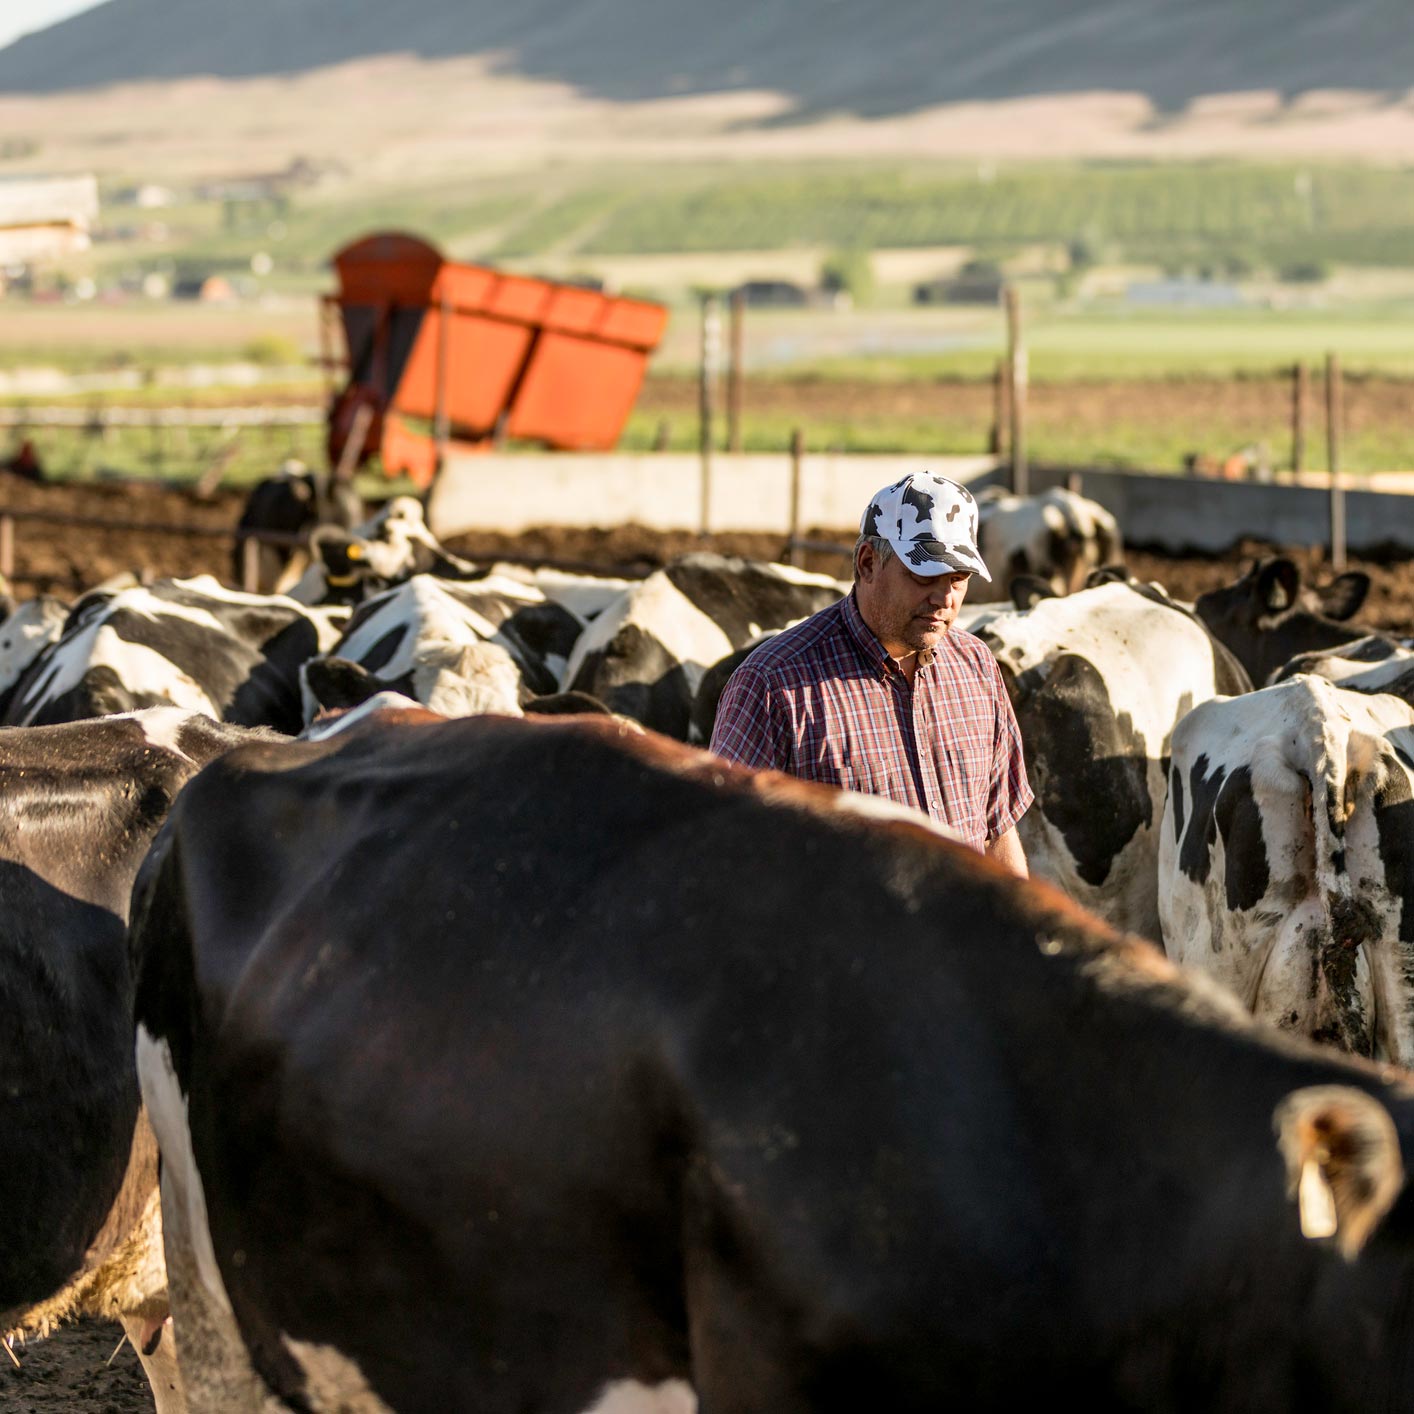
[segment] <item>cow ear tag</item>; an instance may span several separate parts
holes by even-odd
[[[1333,1193],[1323,1174],[1316,1158],[1311,1156],[1302,1166],[1298,1190],[1299,1211],[1302,1234],[1309,1239],[1328,1238],[1335,1235],[1338,1225]]]

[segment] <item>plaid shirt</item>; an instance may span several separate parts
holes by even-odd
[[[710,749],[724,758],[755,768],[773,768],[809,780],[890,798],[925,812],[980,850],[1013,827],[1032,802],[1018,727],[995,660],[979,638],[951,630],[933,650],[921,652],[912,686],[864,622],[852,591],[847,597],[761,645],[732,673],[720,700]]]

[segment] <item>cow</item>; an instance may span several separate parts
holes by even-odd
[[[564,686],[582,691],[648,727],[681,740],[689,733],[694,696],[705,670],[769,630],[785,628],[836,601],[848,587],[835,580],[789,567],[703,553],[684,556],[626,590],[617,601],[604,608],[580,637],[565,671]]]
[[[1170,736],[1176,723],[1191,707],[1212,697],[1249,691],[1251,683],[1235,660],[1191,613],[1154,587],[1131,582],[1105,582],[1070,596],[1043,599],[1027,612],[1007,612],[974,622],[974,629],[998,661],[1018,721],[1035,802],[1018,826],[1031,868],[1114,925],[1157,939],[1159,930],[1157,856]]]
[[[51,594],[42,594],[17,604],[7,596],[0,596],[0,671],[0,715],[2,715],[22,677],[40,654],[60,637],[70,612],[70,605],[64,600]]]
[[[1325,586],[1303,588],[1296,563],[1282,556],[1256,559],[1246,574],[1231,585],[1199,595],[1193,607],[1210,631],[1233,652],[1254,683],[1264,683],[1295,655],[1336,647],[1370,634],[1370,629],[1349,622],[1364,602],[1370,587],[1369,575],[1357,570],[1340,575]]]
[[[557,693],[560,675],[584,622],[520,580],[489,577],[466,583],[444,581],[429,575],[419,575],[361,604],[330,654],[312,659],[302,669],[307,720],[319,708],[348,707],[386,689],[398,691],[449,717],[497,710],[516,715],[530,698]]]
[[[199,767],[236,743],[269,738],[166,706],[94,721],[0,731],[0,903],[7,923],[0,933],[0,1076],[0,1210],[5,1214],[5,1238],[0,1244],[0,1335],[7,1341],[44,1334],[74,1316],[97,1316],[121,1322],[149,1376],[159,1412],[179,1409],[161,1249],[156,1143],[141,1112],[133,1053],[132,990],[124,933],[133,881],[149,844],[180,788]]]
[[[165,1243],[183,1379],[193,1410],[350,1409],[856,1411],[1080,1404],[1103,1408],[1387,1408],[1414,1400],[1414,1212],[1402,1155],[1414,1151],[1414,1099],[1406,1085],[1364,1063],[1270,1035],[1206,979],[1184,975],[1149,944],[1116,934],[1045,886],[1018,881],[900,807],[736,767],[660,738],[602,724],[375,715],[322,741],[228,754],[185,788],[133,894],[139,1070],[161,1149]]]
[[[1322,677],[1351,690],[1371,692],[1387,691],[1399,696],[1408,696],[1413,685],[1407,680],[1414,660],[1414,649],[1409,643],[1383,634],[1373,634],[1327,651],[1319,650],[1297,655],[1273,673],[1268,683],[1274,684],[1304,673]]]
[[[1091,570],[1122,559],[1122,538],[1115,518],[1100,505],[1065,489],[1056,488],[1033,496],[1015,496],[991,487],[978,496],[978,547],[992,577],[990,584],[975,576],[969,587],[969,597],[976,603],[1009,600],[1012,580],[1018,575],[1035,576],[1047,582],[1056,594],[1065,595],[1080,588]]]
[[[303,725],[298,676],[301,664],[337,638],[334,616],[279,596],[248,595],[225,589],[210,575],[187,580],[166,580],[113,593],[94,592],[79,598],[70,612],[61,637],[36,657],[14,688],[0,718],[7,725],[45,725],[124,712],[155,705],[175,705],[244,726],[267,725],[292,735]]]
[[[451,579],[476,579],[486,572],[444,548],[428,529],[420,500],[406,495],[391,498],[367,521],[348,532],[332,526],[319,527],[311,536],[310,545],[313,562],[289,595],[306,605],[356,604],[421,572]]]
[[[296,457],[285,460],[276,475],[262,479],[249,492],[239,518],[231,565],[233,584],[244,585],[246,565],[246,544],[253,533],[275,532],[285,536],[304,536],[323,524],[348,530],[366,520],[363,504],[351,484],[336,482],[326,469],[311,470]],[[298,546],[261,543],[256,556],[257,583],[245,587],[268,594],[292,587],[309,563],[309,554]]]
[[[1283,1028],[1405,1066],[1414,1065],[1414,987],[1408,962],[1414,938],[1414,709],[1396,697],[1349,691],[1315,676],[1300,676],[1231,701],[1215,700],[1197,706],[1175,729],[1159,856],[1162,935],[1175,961],[1206,971],[1230,987],[1253,1012]]]

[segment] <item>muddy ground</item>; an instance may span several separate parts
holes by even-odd
[[[237,521],[242,497],[230,491],[200,502],[181,489],[141,483],[33,485],[0,472],[0,510],[15,514],[14,589],[19,598],[44,590],[70,596],[124,570],[148,577],[210,573],[235,584],[229,533]],[[703,538],[691,532],[664,533],[630,525],[601,529],[546,528],[512,536],[488,532],[459,537],[451,547],[471,558],[513,555],[544,558],[579,565],[644,572],[683,552],[704,548],[765,559],[780,559],[784,550],[784,535],[737,532]],[[1134,549],[1128,561],[1140,578],[1160,580],[1176,596],[1188,599],[1234,579],[1257,554],[1270,552],[1262,542],[1249,539],[1221,556],[1180,557]],[[1351,565],[1369,572],[1375,584],[1361,621],[1383,628],[1414,634],[1414,559],[1356,560]],[[1328,577],[1321,551],[1301,549],[1290,551],[1308,577]],[[805,567],[835,574],[843,573],[848,561],[836,554],[809,552]],[[853,540],[850,528],[811,527],[806,538],[835,542]],[[140,528],[112,530],[81,522],[123,519]],[[68,524],[23,519],[33,511],[69,518]]]

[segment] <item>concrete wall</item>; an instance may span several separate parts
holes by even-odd
[[[1080,478],[1080,491],[1115,514],[1127,543],[1153,544],[1174,552],[1226,550],[1242,537],[1255,536],[1280,545],[1327,546],[1330,533],[1330,499],[1328,490],[1309,486],[1218,481],[1201,478],[1108,471],[1084,471]],[[1347,547],[1353,552],[1403,544],[1414,551],[1414,497],[1397,493],[1346,490]],[[1066,484],[1065,471],[1033,468],[1033,489]]]
[[[702,466],[697,454],[528,454],[455,456],[433,490],[428,513],[433,532],[448,537],[473,529],[498,529],[512,534],[540,525],[605,526],[631,522],[663,530],[702,530]],[[1175,551],[1222,552],[1243,536],[1257,536],[1282,545],[1326,545],[1329,537],[1329,495],[1318,487],[1234,482],[1133,472],[1081,471],[1081,491],[1114,513],[1127,541]],[[980,488],[1006,480],[994,458],[807,454],[801,468],[799,527],[847,531],[856,524],[870,495],[907,472],[928,469]],[[790,525],[791,465],[788,455],[714,455],[704,526],[710,531],[787,532]],[[1397,543],[1414,548],[1414,496],[1388,492],[1346,491],[1347,539],[1352,552]],[[1033,490],[1066,484],[1066,470],[1037,467],[1030,473]]]
[[[435,534],[448,538],[472,529],[495,529],[514,534],[534,526],[603,526],[630,522],[662,530],[761,531],[786,533],[790,524],[791,460],[787,455],[713,455],[704,528],[701,459],[695,454],[526,454],[453,455],[439,478],[429,502],[429,522]],[[994,470],[995,460],[989,456],[943,457],[808,454],[802,459],[799,526],[843,529],[857,525],[869,498],[879,489],[909,472],[927,469],[961,481],[976,481]]]

